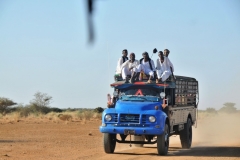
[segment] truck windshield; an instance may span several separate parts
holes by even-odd
[[[120,99],[124,101],[149,101],[156,102],[160,101],[159,95],[157,91],[152,89],[146,88],[134,88],[130,89],[126,89],[121,91],[120,94],[121,95]]]
[[[144,101],[159,102],[160,100],[160,98],[155,96],[151,96],[147,95],[148,96],[133,95],[122,95],[120,98],[121,100],[126,101]]]

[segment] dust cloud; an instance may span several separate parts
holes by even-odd
[[[239,113],[231,114],[221,114],[220,113],[216,114],[200,115],[200,116],[197,123],[197,128],[193,127],[193,140],[192,147],[196,147],[215,146],[240,146],[240,115]],[[180,140],[179,136],[172,136],[170,140],[170,147],[173,146],[181,146],[180,144]]]

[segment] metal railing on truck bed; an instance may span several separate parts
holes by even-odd
[[[196,106],[198,102],[199,95],[198,88],[198,82],[195,78],[179,76],[176,76],[176,80],[175,97],[175,105],[180,106]]]

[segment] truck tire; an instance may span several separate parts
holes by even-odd
[[[165,124],[164,133],[162,135],[158,135],[157,138],[157,146],[158,154],[161,155],[167,155],[169,147],[169,129],[168,124]]]
[[[113,153],[115,149],[116,143],[116,134],[114,134],[104,133],[103,140],[104,145],[104,149],[105,153]]]
[[[180,130],[180,137],[182,148],[187,149],[189,149],[191,147],[192,141],[192,123],[190,118],[188,118],[187,123],[184,124],[184,128],[181,132]]]
[[[145,136],[138,136],[134,135],[134,141],[145,141]],[[144,144],[135,144],[135,147],[143,147]]]

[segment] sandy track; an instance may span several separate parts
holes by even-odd
[[[178,159],[182,160],[189,159],[240,159],[240,115],[234,115],[228,116],[226,115],[220,115],[210,118],[200,119],[198,123],[198,128],[193,130],[193,144],[191,149],[187,150],[181,149],[179,138],[178,136],[170,138],[170,146],[168,156],[158,156],[157,153],[156,145],[147,145],[142,148],[129,147],[129,144],[117,144],[117,146],[114,154],[105,154],[103,150],[102,141],[102,134],[99,132],[98,127],[102,122],[98,120],[87,121],[85,124],[81,121],[66,122],[60,121],[57,123],[47,119],[23,119],[18,122],[10,120],[0,120],[0,160],[5,159],[15,159],[19,160],[24,159],[100,159],[104,160],[109,159],[136,159],[141,160],[150,159],[152,160],[161,158],[162,159]]]

